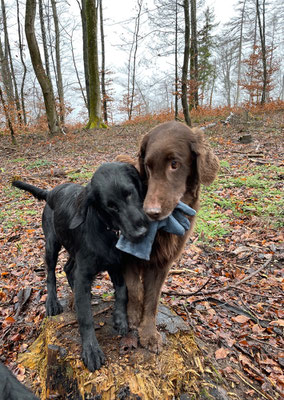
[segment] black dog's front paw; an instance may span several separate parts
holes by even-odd
[[[62,313],[63,312],[63,308],[59,301],[57,299],[51,298],[48,297],[46,303],[46,315],[49,316],[54,316]]]
[[[83,344],[82,357],[82,359],[85,365],[88,369],[89,371],[93,372],[98,369],[100,369],[103,364],[105,363],[105,359],[104,354],[98,344],[92,343],[86,343],[88,344]]]
[[[128,332],[128,325],[126,313],[115,311],[113,317],[113,325],[114,329],[118,332],[118,334],[123,336],[127,334]]]

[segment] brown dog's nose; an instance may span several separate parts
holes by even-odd
[[[161,213],[161,207],[155,207],[151,208],[145,208],[145,212],[148,216],[149,217],[154,220],[157,220],[159,217]]]

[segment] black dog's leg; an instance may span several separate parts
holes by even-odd
[[[91,288],[93,276],[90,276],[90,271],[86,268],[82,268],[82,264],[77,260],[76,261],[77,265],[75,271],[74,287],[75,295],[75,304],[77,316],[82,343],[82,359],[86,367],[92,372],[101,367],[105,360],[104,355],[99,345],[95,334],[94,323],[91,307]]]
[[[47,268],[47,290],[48,294],[46,304],[46,316],[53,316],[59,314],[63,312],[63,308],[59,302],[57,297],[56,286],[56,281],[55,270],[58,257],[58,254],[60,250],[61,246],[57,241],[51,238],[46,238],[46,252],[45,257]]]
[[[120,335],[124,335],[128,332],[127,311],[127,288],[123,276],[118,267],[117,266],[117,271],[115,268],[108,271],[115,289],[115,303],[113,315],[113,319],[114,327]]]
[[[64,266],[64,271],[66,274],[68,282],[73,292],[74,288],[74,271],[75,261],[73,258],[69,257],[69,258]]]
[[[3,400],[40,400],[33,393],[17,380],[10,370],[0,363],[0,399]]]

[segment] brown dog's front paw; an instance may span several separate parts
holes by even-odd
[[[139,327],[138,331],[139,333],[139,338],[141,346],[145,348],[154,353],[158,354],[161,352],[162,348],[162,338],[160,334],[155,327],[155,329],[153,329]]]

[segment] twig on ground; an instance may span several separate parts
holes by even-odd
[[[192,296],[197,294],[209,283],[212,278],[210,276],[209,278],[200,288],[193,292],[180,292],[172,290],[162,290],[162,293],[170,295],[190,296]]]

